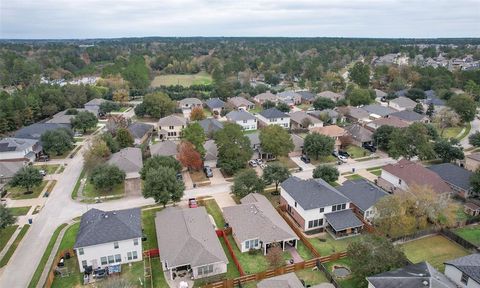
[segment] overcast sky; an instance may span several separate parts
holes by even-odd
[[[0,38],[78,38],[162,36],[250,36],[367,37],[480,37],[480,0],[0,0]]]

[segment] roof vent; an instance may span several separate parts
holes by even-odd
[[[423,286],[429,286],[429,282],[426,280],[422,282]]]

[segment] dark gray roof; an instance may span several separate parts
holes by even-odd
[[[473,174],[472,172],[451,163],[443,163],[441,164],[433,165],[427,168],[439,175],[446,183],[452,184],[463,189],[467,191],[471,188],[470,182],[470,178]]]
[[[257,288],[303,288],[305,287],[296,275],[296,274],[293,272],[265,279],[257,283]]]
[[[336,189],[341,192],[345,196],[350,199],[352,203],[363,211],[365,211],[374,205],[383,197],[389,195],[389,194],[379,187],[365,179],[360,179],[356,180],[350,180],[345,182],[340,186]]]
[[[456,286],[442,274],[425,261],[414,265],[409,265],[399,269],[378,274],[367,278],[368,281],[376,288],[419,288],[423,287],[436,288],[455,288]]]
[[[445,262],[446,265],[451,265],[455,267],[459,270],[467,275],[472,279],[478,283],[480,284],[480,254],[476,253],[474,254],[473,254],[458,258]]]
[[[4,175],[2,177],[6,179],[12,178],[18,171],[24,167],[24,162],[22,161],[0,161],[0,175]]]
[[[333,187],[322,179],[313,179],[303,180],[297,177],[291,177],[281,183],[281,187],[305,210],[314,209],[339,204],[347,203],[349,200]]]
[[[287,118],[289,117],[286,113],[282,112],[276,108],[270,108],[265,110],[264,110],[261,112],[259,114],[268,119],[281,118]]]
[[[372,104],[364,106],[361,108],[371,114],[375,114],[380,116],[383,117],[387,116],[397,111],[397,110],[391,108],[376,104]]]
[[[33,148],[36,144],[37,145],[38,141],[34,139],[30,139],[10,138],[8,137],[1,140],[0,141],[0,152],[1,152],[23,151],[31,147]]]
[[[79,229],[74,247],[77,248],[130,239],[138,238],[142,237],[141,217],[141,213],[139,208],[128,209],[124,210],[112,211],[107,212],[93,208],[88,211],[82,216]]]
[[[111,155],[111,158],[107,162],[108,164],[117,166],[118,168],[126,173],[126,179],[128,179],[140,177],[139,173],[143,166],[142,153],[140,148],[127,147]]]
[[[317,96],[317,95],[311,92],[307,91],[299,91],[296,93],[300,94],[300,95],[303,100],[314,100]]]
[[[426,99],[424,99],[424,103],[428,104],[433,103],[435,107],[436,106],[443,106],[445,105],[445,101],[442,99],[438,98],[434,90],[427,90],[426,92],[425,90]]]
[[[227,114],[226,113],[226,118],[232,121],[237,121],[250,120],[256,119],[254,115],[250,114],[250,113],[243,110],[235,110],[233,111],[232,111]]]
[[[345,131],[346,129],[351,135],[354,140],[359,141],[363,143],[365,142],[369,142],[373,140],[373,132],[365,128],[358,124],[355,124],[345,127]]]
[[[260,145],[259,132],[257,131],[253,133],[250,133],[246,134],[250,141],[251,146],[253,149],[255,145],[256,146]]]
[[[425,117],[424,115],[417,113],[413,111],[407,110],[403,110],[405,111],[400,111],[390,114],[390,116],[394,116],[401,119],[409,122],[422,121]]]
[[[140,122],[134,122],[128,126],[128,129],[134,138],[139,139],[143,138],[146,134],[152,130],[154,126],[152,125]]]
[[[152,145],[150,145],[150,151],[152,156],[156,155],[165,156],[174,156],[174,157],[178,154],[177,145],[178,144],[173,141],[169,140],[164,140],[166,141],[159,142]]]
[[[390,100],[390,103],[394,103],[401,107],[409,109],[413,109],[416,105],[417,103],[409,98],[407,97],[401,96],[394,99]]]
[[[206,100],[205,103],[210,109],[223,108],[225,106],[225,102],[218,98],[213,98]]]
[[[46,132],[51,130],[55,130],[61,128],[65,128],[69,130],[70,130],[71,126],[70,124],[47,123],[35,123],[28,126],[26,126],[15,132],[15,138],[34,139],[40,139],[42,135]]]
[[[203,129],[205,134],[209,135],[210,134],[222,129],[224,128],[223,123],[222,123],[215,119],[211,118],[207,118],[198,122]]]
[[[350,228],[354,228],[363,226],[363,224],[354,213],[353,210],[349,209],[344,209],[346,210],[335,211],[337,212],[328,213],[324,215],[327,221],[332,227],[335,231],[341,231]]]

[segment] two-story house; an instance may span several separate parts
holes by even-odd
[[[180,100],[178,103],[180,109],[185,110],[190,110],[194,108],[203,108],[203,103],[200,99],[196,98],[187,98]]]
[[[288,114],[290,116],[291,120],[291,128],[294,129],[307,129],[313,127],[323,127],[323,122],[320,120],[303,111],[296,111]]]
[[[478,253],[473,254],[451,260],[445,262],[445,275],[453,282],[459,287],[466,288],[480,288],[480,254]]]
[[[0,161],[24,161],[33,162],[38,157],[42,150],[42,146],[38,140],[31,139],[9,138],[5,138],[0,141]]]
[[[322,231],[326,230],[336,238],[358,234],[363,227],[363,223],[359,220],[350,207],[351,201],[336,189],[322,179],[311,179],[305,180],[295,177],[291,177],[281,183],[280,204],[286,206],[287,213],[291,216],[300,228],[304,231],[308,231],[315,230]]]
[[[179,140],[181,137],[182,130],[187,126],[187,121],[184,117],[176,115],[170,115],[159,119],[158,125],[158,133],[160,140]]]
[[[290,116],[283,112],[282,112],[276,108],[270,108],[265,110],[264,110],[258,114],[257,115],[258,120],[260,126],[277,125],[287,129],[290,128]]]
[[[88,211],[82,216],[79,229],[74,247],[78,260],[80,271],[84,273],[85,267],[91,267],[92,269],[103,268],[113,265],[142,261],[142,238],[141,215],[140,209],[136,208],[123,210],[111,211],[104,211],[93,208]]]
[[[257,128],[257,119],[255,116],[244,110],[235,110],[226,114],[226,117],[229,122],[235,123],[241,126],[243,130],[249,131],[258,129]]]

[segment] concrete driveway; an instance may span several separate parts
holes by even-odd
[[[308,164],[304,162],[300,159],[300,156],[295,156],[297,157],[290,157],[291,160],[304,171],[307,171],[312,170],[316,167],[313,164],[309,163]]]

